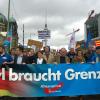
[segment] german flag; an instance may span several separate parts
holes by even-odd
[[[96,47],[100,46],[100,40],[96,40],[98,41],[95,41]]]

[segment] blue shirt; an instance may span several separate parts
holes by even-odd
[[[0,57],[0,64],[3,64],[5,62],[12,62],[13,60],[13,59],[10,55],[5,53],[6,54],[1,54]]]
[[[97,57],[96,53],[92,52],[94,53],[92,53],[88,56],[87,63],[94,62],[96,62],[96,57]]]

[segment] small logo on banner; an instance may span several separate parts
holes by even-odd
[[[59,83],[59,84],[52,88],[45,87],[44,90],[45,93],[48,94],[53,93],[60,89],[63,85],[63,83]]]

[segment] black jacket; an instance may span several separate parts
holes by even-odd
[[[22,56],[22,62],[20,63],[27,63],[27,57],[26,56]],[[15,56],[14,59],[14,64],[17,64],[18,56]]]

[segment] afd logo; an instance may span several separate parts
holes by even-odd
[[[44,87],[44,91],[47,95],[48,94],[54,93],[60,90],[60,88],[62,88],[64,84],[65,83],[60,83],[56,85],[55,86],[50,88],[51,87]]]

